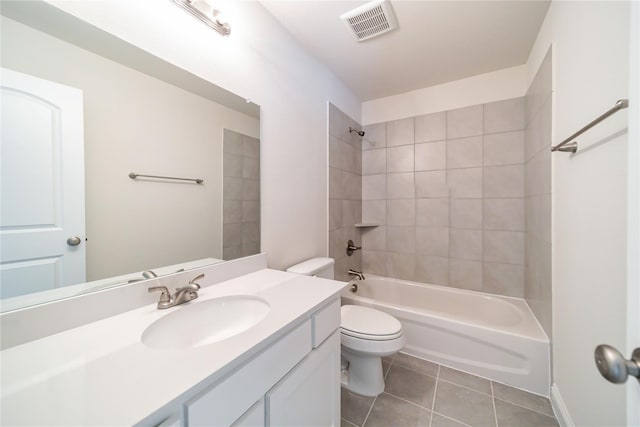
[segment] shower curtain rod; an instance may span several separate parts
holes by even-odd
[[[198,184],[202,184],[205,180],[198,178],[187,178],[171,177],[165,176],[147,175],[139,174],[132,172],[128,175],[131,179],[135,179],[139,177],[155,178],[160,179],[178,180],[183,181],[192,181]]]
[[[578,131],[557,145],[551,148],[551,152],[559,151],[575,153],[577,150],[577,141],[570,142],[593,127],[617,112],[628,107],[628,99],[622,99],[617,101],[611,109],[595,119]]]

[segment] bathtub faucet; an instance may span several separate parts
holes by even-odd
[[[352,269],[349,269],[348,272],[349,275],[355,276],[360,280],[365,280],[365,277],[363,273]]]

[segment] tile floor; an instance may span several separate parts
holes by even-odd
[[[383,359],[383,367],[385,374],[385,392],[376,398],[360,396],[342,389],[341,402],[342,427],[419,427],[490,426],[507,427],[558,426],[548,399],[440,365],[399,353],[392,357]]]

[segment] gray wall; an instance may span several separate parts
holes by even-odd
[[[526,255],[525,280],[525,298],[549,337],[552,335],[551,254],[551,162],[552,90],[552,76],[551,49],[549,49],[526,95],[526,134],[525,141],[526,177],[525,181],[526,209],[526,235],[525,239]]]
[[[337,280],[349,280],[347,273],[348,269],[362,270],[362,252],[356,251],[350,258],[346,253],[346,244],[349,239],[353,240],[359,247],[361,243],[360,230],[353,225],[362,221],[361,209],[362,179],[362,139],[356,133],[349,133],[349,127],[360,129],[360,125],[334,106],[329,103],[329,256],[335,259],[335,276]]]
[[[363,148],[362,217],[364,222],[378,222],[381,226],[363,230],[363,267],[366,272],[391,277],[520,297],[524,297],[524,257],[525,235],[524,192],[524,146],[525,106],[524,97],[366,126]]]

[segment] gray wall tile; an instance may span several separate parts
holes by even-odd
[[[470,168],[466,169],[459,169],[447,170],[447,182],[451,190],[451,197],[458,198],[481,198],[483,195],[483,168]]]
[[[484,165],[488,166],[512,164],[522,164],[524,160],[525,131],[516,131],[510,132],[487,135],[484,136]]]
[[[383,174],[377,175],[362,176],[362,200],[381,200],[386,199],[386,189],[387,175]]]
[[[329,198],[336,199],[340,199],[344,198],[344,190],[343,173],[341,169],[330,167],[329,170]]]
[[[490,198],[493,197],[524,197],[524,186],[525,182],[524,169],[524,165],[507,165],[505,166],[492,166],[484,168],[484,197]]]
[[[437,285],[449,286],[449,258],[444,256],[442,257],[418,254],[416,256],[416,260],[414,280],[418,282]]]
[[[483,291],[496,294],[522,298],[524,295],[524,266],[520,265],[493,263],[483,263]]]
[[[414,275],[415,261],[413,254],[401,253],[387,252],[386,261],[387,276],[407,280],[412,280]]]
[[[342,200],[338,199],[329,199],[329,231],[336,230],[342,228]]]
[[[387,200],[387,225],[402,226],[413,226],[416,222],[416,210],[415,212],[416,201],[413,199],[403,199]]]
[[[483,165],[483,140],[482,136],[475,136],[464,138],[447,140],[446,146],[447,156],[447,168],[450,169],[459,168],[478,167]]]
[[[489,262],[506,263],[513,264],[524,265],[524,232],[502,231],[492,231],[484,230],[483,253],[483,257],[484,261]]]
[[[386,251],[378,251],[368,250],[363,247],[362,258],[363,267],[363,271],[376,275],[385,277],[389,277],[386,270]]]
[[[483,133],[483,105],[477,105],[449,111],[447,111],[447,138],[449,139],[480,135]]]
[[[372,251],[386,251],[386,226],[381,226],[379,227],[375,227],[364,229],[362,232],[362,246],[363,250]]]
[[[484,201],[483,229],[488,230],[521,231],[525,231],[525,206],[523,198],[509,198],[499,199],[485,198]]]
[[[386,149],[381,149],[369,150],[362,152],[362,175],[383,174],[387,172],[386,167]]]
[[[439,112],[415,117],[415,142],[418,143],[442,140],[446,139],[446,112]]]
[[[483,208],[482,199],[450,199],[451,213],[451,228],[472,229],[482,229],[483,223]]]
[[[417,255],[425,255],[445,257],[449,256],[449,229],[442,227],[435,228],[431,227],[416,227],[415,231],[416,239],[415,246]]]
[[[403,145],[414,145],[414,122],[413,118],[408,118],[392,121],[386,123],[386,139],[387,147]]]
[[[386,175],[387,199],[392,199],[415,198],[414,173],[395,173]]]
[[[416,225],[420,226],[437,227],[449,227],[449,198],[430,198],[428,199],[416,199]]]
[[[362,200],[362,222],[369,223],[386,224],[386,200]]]
[[[478,291],[482,290],[482,263],[479,261],[461,260],[452,258],[450,260],[450,282],[453,286],[465,289]]]
[[[446,141],[439,141],[437,142],[421,143],[415,145],[415,171],[440,170],[446,169]]]
[[[489,103],[484,105],[484,131],[486,134],[521,130],[525,128],[525,101],[524,97]]]
[[[414,168],[414,145],[403,145],[405,146],[391,147],[386,149],[387,158],[386,161],[386,170],[388,173],[401,172],[413,172]]]
[[[392,252],[408,254],[407,253],[413,254],[416,250],[416,232],[415,227],[409,226],[386,226],[386,248],[387,252]]]
[[[416,196],[420,198],[441,197],[449,197],[449,186],[447,183],[447,174],[445,170],[439,171],[417,172],[415,174]]]
[[[472,230],[450,229],[450,236],[451,241],[450,248],[450,257],[463,260],[482,260],[483,254],[483,245],[482,230]]]
[[[365,135],[362,141],[362,151],[367,150],[386,147],[386,123],[379,123],[375,124],[368,125],[364,127]]]

